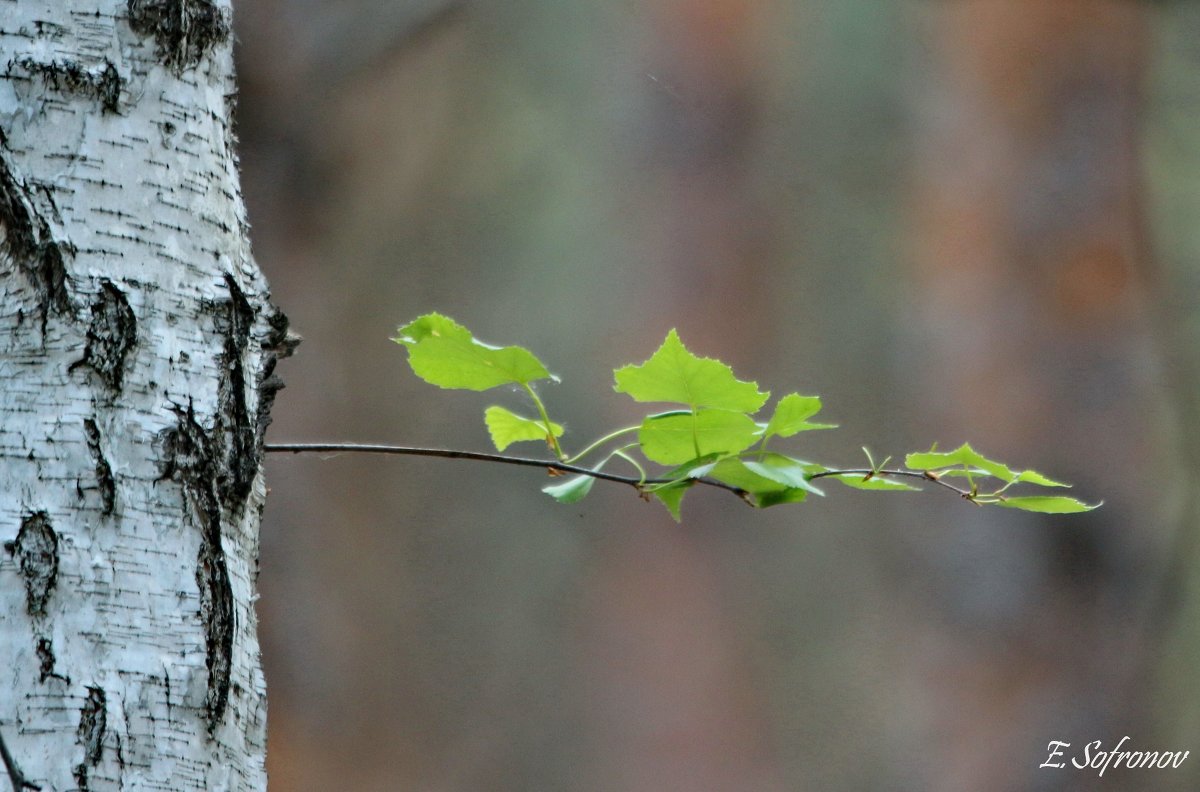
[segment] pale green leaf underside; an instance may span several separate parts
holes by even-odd
[[[748,448],[758,437],[758,425],[743,413],[714,409],[696,412],[679,411],[646,417],[637,435],[644,455],[652,461],[667,465],[678,465],[708,454],[734,453]]]
[[[625,366],[614,371],[615,391],[627,394],[638,402],[669,402],[687,405],[692,408],[712,408],[748,413],[753,413],[763,406],[769,394],[758,390],[757,383],[737,380],[730,367],[719,361],[694,355],[683,344],[675,330],[671,330],[660,348],[643,364]]]
[[[807,464],[780,454],[768,453],[751,459],[742,460],[742,464],[753,473],[787,487],[803,489],[818,495],[825,494],[807,479],[808,468]]]
[[[480,342],[463,326],[440,314],[431,312],[398,329],[398,336],[392,340],[408,348],[410,367],[419,377],[429,383],[443,388],[482,391],[503,385],[527,385],[532,382],[553,377],[539,360],[529,351],[517,346],[497,347]]]
[[[498,451],[503,451],[514,442],[531,441],[541,441],[549,444],[549,437],[545,426],[539,421],[518,415],[500,406],[490,406],[485,411],[485,421],[494,444]],[[550,427],[555,437],[561,437],[564,430],[562,426],[550,421]]]
[[[810,483],[807,487],[792,486],[761,474],[752,469],[744,462],[735,458],[729,458],[719,461],[710,474],[712,478],[747,491],[756,506],[763,507],[792,502],[802,502],[810,491],[816,491]]]
[[[581,475],[569,479],[559,484],[546,485],[541,490],[561,503],[568,504],[580,501],[589,493],[596,480],[593,476]]]

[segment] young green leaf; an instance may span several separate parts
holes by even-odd
[[[743,464],[748,470],[761,476],[791,488],[798,488],[823,496],[823,492],[808,480],[808,464],[781,454],[769,453],[756,458],[743,460]]]
[[[765,402],[770,393],[758,391],[757,383],[737,380],[729,366],[717,360],[699,357],[687,350],[675,330],[671,330],[660,348],[643,364],[625,366],[614,371],[615,390],[629,395],[638,402],[673,402],[687,405],[694,410],[700,408],[712,408],[747,413],[756,412]]]
[[[755,422],[743,413],[717,409],[705,409],[694,413],[689,411],[675,411],[646,417],[638,433],[642,453],[652,461],[667,465],[677,465],[708,454],[735,453],[751,446],[758,438],[758,428]]]
[[[1030,470],[1015,472],[1004,464],[987,458],[978,453],[968,444],[964,444],[952,452],[940,452],[932,451],[907,455],[905,463],[907,467],[916,470],[936,470],[953,466],[964,465],[972,469],[979,470],[1008,484],[1027,483],[1049,487],[1067,487],[1068,485],[1053,480],[1035,471]]]
[[[781,398],[776,405],[773,416],[763,429],[763,442],[774,436],[789,437],[802,431],[837,428],[834,424],[811,423],[807,420],[821,410],[821,399],[815,396],[802,396],[794,392]]]
[[[709,475],[717,480],[744,490],[748,493],[754,505],[761,508],[784,503],[800,502],[805,499],[812,486],[804,487],[792,486],[760,474],[750,469],[746,463],[736,458],[727,458],[718,462]]]
[[[546,485],[541,490],[561,503],[568,504],[580,501],[589,493],[596,479],[591,476],[581,475],[568,479],[560,484]]]
[[[669,483],[645,486],[644,490],[651,493],[657,489],[669,487],[680,482],[701,478],[708,475],[716,464],[725,455],[714,453],[690,460],[664,473],[659,478],[668,480]]]
[[[531,441],[542,441],[550,445],[550,439],[544,425],[539,421],[518,415],[500,406],[490,406],[485,411],[485,421],[494,444],[498,451],[503,451],[514,442]],[[554,437],[561,437],[564,431],[561,425],[551,422],[550,427]]]
[[[503,385],[523,385],[545,378],[556,379],[533,354],[524,348],[515,346],[499,347],[486,344],[474,338],[467,328],[440,314],[429,313],[398,329],[398,337],[391,339],[409,349],[409,365],[419,378],[442,388],[482,391]]]
[[[676,522],[681,522],[681,505],[682,499],[694,482],[689,480],[653,490],[653,494],[664,504]]]
[[[1061,496],[1022,496],[1018,497],[1009,497],[992,502],[999,506],[1041,513],[1076,513],[1089,511],[1096,508],[1101,504],[1090,505],[1073,498]]]

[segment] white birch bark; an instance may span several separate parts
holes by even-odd
[[[286,353],[285,319],[269,305],[266,284],[250,256],[230,125],[234,88],[228,0],[0,0],[0,487],[0,733],[12,772],[44,790],[264,790],[265,701],[254,610],[259,518],[265,495],[260,462],[262,435],[277,382],[271,375],[276,357]]]

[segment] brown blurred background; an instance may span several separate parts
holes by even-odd
[[[574,447],[637,416],[637,405],[611,391],[611,367],[645,359],[672,325],[695,351],[720,357],[767,389],[821,394],[840,430],[797,437],[796,452],[834,464],[857,465],[864,443],[883,455],[970,441],[986,453],[1075,482],[1078,496],[1107,502],[1088,516],[1056,517],[973,507],[935,492],[906,496],[831,490],[827,499],[758,512],[714,491],[690,494],[682,527],[620,486],[598,486],[583,504],[560,507],[541,494],[539,473],[468,462],[362,457],[269,459],[260,602],[271,704],[269,764],[273,790],[928,790],[1195,789],[1200,782],[1200,543],[1200,377],[1200,4],[1101,0],[608,0],[586,3],[557,0],[253,0],[239,3],[242,167],[258,259],[305,343],[286,367],[271,440],[355,440],[487,449],[482,408],[517,396],[439,391],[416,380],[390,338],[396,326],[427,310],[445,311],[490,341],[530,346],[564,381],[543,393]],[[1126,772],[1039,769],[1051,740],[1112,746],[1125,734],[1136,749],[1193,751],[1181,769]]]

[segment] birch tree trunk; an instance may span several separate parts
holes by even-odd
[[[229,0],[0,0],[0,480],[0,730],[9,777],[41,790],[240,790],[265,788],[265,696],[254,610],[259,524],[265,493],[260,460],[263,434],[278,381],[271,375],[277,358],[289,350],[285,318],[269,304],[266,284],[251,258],[238,179],[231,114],[234,95]]]

